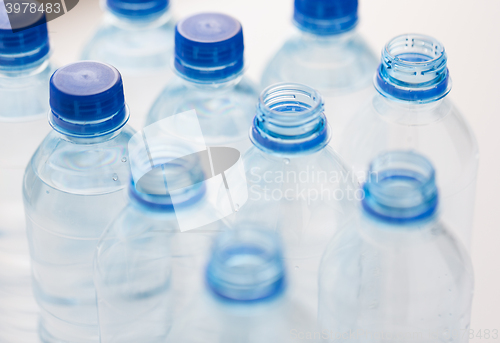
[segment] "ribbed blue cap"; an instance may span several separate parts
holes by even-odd
[[[42,59],[48,55],[50,49],[46,22],[46,18],[43,12],[27,13],[13,11],[9,14],[7,13],[4,1],[0,0],[0,66],[11,66],[13,67],[26,65],[34,63]],[[32,0],[23,0],[18,3],[34,3]],[[16,1],[10,3],[17,3]]]
[[[142,18],[155,15],[160,14],[166,11],[169,5],[169,0],[107,0],[107,6],[110,11],[119,16],[122,16],[130,18]]]
[[[100,62],[84,61],[68,65],[57,70],[50,79],[50,100],[51,112],[49,118],[50,123],[55,130],[64,134],[72,136],[98,136],[110,133],[124,126],[129,117],[129,112],[125,103],[122,79],[118,70],[111,66]]]
[[[204,81],[208,81],[225,79],[241,72],[244,65],[244,47],[243,32],[241,24],[235,19],[227,15],[216,13],[203,13],[186,18],[177,24],[175,34],[175,67],[178,72],[189,79]]]
[[[336,34],[348,31],[356,26],[358,19],[358,0],[295,0],[294,22],[301,30],[320,35],[329,35]]]

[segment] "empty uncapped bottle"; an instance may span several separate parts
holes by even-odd
[[[177,75],[167,86],[155,103],[147,117],[146,126],[170,116],[190,110],[196,110],[205,141],[208,146],[231,146],[243,153],[250,145],[248,133],[253,118],[255,102],[258,97],[258,92],[251,82],[244,76],[244,46],[242,26],[237,20],[227,15],[216,13],[203,13],[186,18],[178,23],[175,30],[175,50],[174,67]],[[188,128],[199,125],[181,117],[172,126],[164,129],[175,136],[179,131],[186,131],[186,137],[199,142],[201,137],[189,136]]]
[[[297,304],[288,297],[286,272],[282,256],[282,249],[278,235],[269,231],[246,229],[228,231],[220,235],[214,244],[205,275],[206,290],[201,297],[195,298],[182,317],[174,324],[167,342],[186,343],[246,342],[250,343],[295,342],[302,341],[297,337],[311,321]]]
[[[43,342],[99,342],[95,289],[93,283],[93,257],[98,240],[105,229],[126,204],[126,186],[130,177],[130,171],[127,145],[134,132],[126,124],[129,117],[129,111],[125,103],[121,76],[115,68],[99,62],[78,62],[58,69],[50,79],[50,106],[49,121],[53,130],[43,141],[27,166],[24,178],[23,193],[33,274],[33,284],[35,296],[41,309],[40,335]]]
[[[152,166],[147,152],[140,144],[131,144],[129,148],[133,175],[129,188],[129,204],[113,221],[100,240],[96,253],[94,278],[96,287],[99,313],[100,342],[165,342],[172,324],[188,301],[198,296],[203,288],[202,272],[205,257],[209,251],[212,236],[218,232],[219,225],[204,227],[202,231],[184,231],[180,217],[198,217],[201,212],[214,209],[207,209],[206,192],[203,169],[198,156],[186,147],[173,140],[160,145],[149,145],[148,149],[159,153],[155,160],[158,164]],[[131,142],[136,139],[143,140],[139,132]]]
[[[381,154],[373,162],[369,170],[369,178],[363,187],[364,195],[358,214],[351,224],[337,235],[329,246],[322,261],[319,278],[319,323],[321,331],[330,342],[342,339],[355,342],[379,342],[388,340],[400,342],[467,342],[469,337],[470,314],[473,290],[473,276],[471,262],[464,246],[442,222],[438,210],[439,194],[436,186],[434,169],[428,159],[411,151],[396,151]]]
[[[343,161],[328,144],[331,134],[323,109],[323,102],[319,93],[307,86],[292,83],[275,85],[264,90],[260,98],[250,136],[254,145],[243,158],[247,182],[244,186],[248,192],[248,201],[240,206],[239,211],[226,220],[236,226],[249,223],[279,232],[283,239],[285,250],[284,256],[291,269],[289,273],[292,296],[303,302],[305,308],[316,314],[317,296],[317,273],[322,253],[338,227],[347,222],[354,212],[355,187],[353,183],[353,178]]]
[[[297,33],[288,39],[269,63],[262,76],[262,83],[264,87],[280,82],[298,82],[312,87],[321,93],[325,101],[325,112],[332,129],[332,138],[331,143],[336,149],[345,131],[345,127],[349,120],[366,101],[372,89],[371,82],[377,63],[376,57],[360,35],[356,31],[358,20],[358,0],[295,0],[293,22],[298,29]]]
[[[111,64],[119,70],[124,80],[125,93],[127,97],[127,102],[133,114],[130,121],[130,125],[137,129],[142,126],[147,113],[156,98],[173,74],[170,68],[174,43],[174,26],[170,8],[170,0],[102,0],[105,13],[103,22],[85,47],[82,56],[82,60],[96,60]]]
[[[0,0],[0,189],[0,342],[35,342],[37,336],[38,308],[32,294],[28,244],[26,240],[25,220],[22,199],[22,180],[25,168],[38,145],[50,130],[46,117],[48,109],[49,80],[54,68],[50,60],[50,47],[45,17],[43,12],[29,13],[17,12],[13,9],[23,2],[28,6],[32,1],[7,1]]]
[[[478,146],[474,135],[466,120],[447,97],[451,89],[451,80],[447,65],[447,55],[442,44],[434,38],[417,34],[405,34],[392,39],[383,49],[381,63],[376,73],[374,84],[377,91],[371,98],[370,103],[353,118],[346,131],[350,135],[342,140],[339,152],[354,169],[362,175],[367,169],[370,161],[380,153],[388,150],[413,149],[429,158],[436,170],[441,192],[442,218],[458,235],[470,250],[471,243],[477,171],[478,165]]]

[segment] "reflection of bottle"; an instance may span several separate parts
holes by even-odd
[[[183,232],[177,218],[184,216],[197,217],[201,211],[214,210],[206,208],[204,176],[198,155],[189,154],[189,149],[184,150],[181,144],[174,144],[161,148],[161,157],[157,156],[158,165],[151,167],[147,154],[135,154],[131,148],[131,159],[142,167],[146,173],[137,181],[132,179],[129,189],[129,204],[113,221],[99,242],[96,255],[94,277],[97,293],[99,314],[100,338],[102,343],[111,342],[164,342],[170,329],[171,320],[176,319],[188,300],[197,296],[203,285],[200,272],[210,244],[210,239],[217,231],[218,225],[207,227],[201,232]],[[189,155],[171,160],[172,156]]]
[[[304,332],[304,327],[309,327],[310,320],[296,303],[292,301],[288,295],[286,284],[286,273],[282,257],[282,249],[277,235],[269,231],[243,229],[228,231],[220,235],[215,243],[208,264],[204,283],[207,289],[201,296],[194,298],[191,305],[181,318],[175,321],[167,342],[178,343],[208,343],[231,342],[265,343],[284,342],[301,342],[297,334],[293,340],[293,332]]]
[[[343,225],[353,215],[354,189],[353,178],[343,161],[328,145],[331,133],[323,111],[323,102],[319,93],[306,85],[285,83],[272,86],[263,91],[258,105],[253,127],[251,131],[251,139],[254,145],[244,156],[244,161],[248,191],[248,201],[236,214],[227,218],[238,226],[248,222],[279,232],[283,238],[285,249],[285,257],[292,268],[290,274],[292,295],[302,301],[312,313],[316,313],[317,297],[317,273],[322,252],[338,227]]]
[[[298,82],[309,86],[319,91],[325,99],[325,112],[332,129],[332,145],[337,148],[349,120],[365,102],[373,91],[371,85],[372,76],[377,64],[376,57],[360,35],[355,30],[358,20],[358,0],[295,0],[294,15],[294,23],[299,30],[298,34],[288,39],[269,63],[262,76],[262,83],[264,87],[280,82]]]
[[[434,170],[430,162],[420,155],[410,152],[389,152],[381,155],[374,160],[369,171],[369,178],[364,187],[365,197],[362,202],[362,209],[355,221],[332,241],[322,260],[319,281],[319,318],[321,329],[329,333],[330,341],[346,332],[362,333],[352,342],[380,342],[381,333],[393,340],[404,342],[468,342],[468,334],[473,288],[473,278],[471,262],[462,244],[442,223],[437,212],[438,198]]]
[[[198,116],[196,123],[186,120],[190,118],[179,116],[174,125],[165,129],[170,134],[174,135],[181,131],[185,132],[185,138],[195,141],[199,141],[195,131],[190,132],[189,128],[199,125],[203,133],[204,142],[209,146],[223,146],[236,148],[243,154],[250,144],[248,137],[248,133],[254,113],[258,91],[244,75],[244,46],[242,25],[235,19],[226,15],[215,13],[203,13],[186,18],[177,24],[175,35],[175,55],[174,66],[177,76],[169,83],[155,103],[148,115],[146,123],[148,125],[171,116],[194,109]]]
[[[22,179],[24,170],[30,158],[43,138],[50,130],[46,117],[48,108],[49,80],[54,68],[49,60],[50,52],[47,30],[43,13],[39,12],[28,15],[13,12],[7,15],[4,1],[0,0],[0,305],[0,342],[36,342],[38,310],[32,295],[28,247],[26,240],[25,223],[22,202]],[[34,24],[32,28],[20,30]],[[31,1],[22,1],[28,5]]]
[[[451,81],[447,65],[447,57],[443,45],[432,37],[414,34],[397,36],[384,47],[382,54],[382,62],[376,74],[374,83],[378,93],[373,96],[369,105],[353,118],[347,129],[348,134],[341,144],[339,152],[356,171],[365,172],[371,160],[380,153],[388,150],[413,149],[429,158],[437,170],[438,182],[441,188],[442,210],[442,218],[461,238],[466,247],[470,248],[472,231],[476,180],[478,161],[478,149],[475,137],[465,119],[446,96],[451,89]]]
[[[44,342],[98,342],[97,309],[92,275],[94,253],[97,242],[104,230],[126,204],[126,186],[130,176],[128,143],[134,132],[126,124],[129,114],[124,98],[121,76],[115,68],[99,62],[80,62],[58,69],[51,78],[49,120],[54,130],[43,141],[26,169],[23,189],[35,295],[41,308],[41,322],[40,335]]]
[[[82,54],[82,59],[106,62],[116,67],[123,76],[127,102],[133,114],[130,124],[137,129],[141,127],[146,115],[154,100],[172,74],[170,67],[174,42],[173,22],[169,9],[170,0],[104,0],[106,14],[104,21],[98,30],[88,43]]]

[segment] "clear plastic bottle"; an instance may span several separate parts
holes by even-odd
[[[97,31],[84,48],[82,55],[82,60],[92,60],[101,61],[112,65],[119,70],[123,78],[127,103],[134,114],[129,124],[136,129],[142,127],[146,116],[155,99],[159,94],[173,74],[170,68],[174,43],[174,24],[170,14],[170,0],[102,0],[105,13],[103,22]]]
[[[346,130],[349,134],[341,144],[339,152],[354,169],[362,175],[367,170],[369,162],[380,153],[389,150],[412,149],[429,158],[437,171],[438,182],[441,190],[442,208],[442,220],[450,226],[470,250],[471,243],[478,158],[478,148],[476,139],[466,120],[458,110],[446,96],[451,89],[451,81],[447,65],[447,57],[443,45],[434,38],[416,34],[405,34],[392,39],[384,48],[382,54],[382,62],[375,76],[374,82],[377,92],[371,97],[371,101],[354,117]]]
[[[280,82],[295,82],[307,85],[319,91],[325,99],[325,112],[332,129],[332,147],[337,148],[347,124],[367,100],[372,91],[371,82],[374,71],[377,65],[376,57],[364,40],[356,31],[356,26],[358,22],[358,0],[295,0],[294,15],[294,23],[299,31],[286,41],[267,66],[262,76],[262,83],[264,87]]]
[[[241,229],[228,231],[218,237],[214,245],[205,276],[206,291],[203,296],[193,299],[193,305],[186,310],[184,315],[173,327],[167,342],[206,343],[233,342],[259,343],[284,342],[299,342],[298,336],[303,327],[310,327],[311,319],[306,316],[298,304],[288,297],[286,273],[283,262],[281,246],[277,234],[262,230]]]
[[[354,213],[355,186],[353,182],[353,178],[343,161],[328,144],[331,134],[323,110],[323,102],[320,94],[311,88],[300,84],[278,84],[265,89],[260,98],[250,137],[254,145],[243,158],[247,183],[240,186],[248,189],[248,201],[233,215],[226,220],[236,227],[247,223],[279,232],[283,239],[285,249],[284,257],[290,267],[291,295],[313,314],[317,314],[317,274],[322,253],[338,227],[344,225]]]
[[[438,210],[438,191],[436,187],[434,170],[430,162],[422,156],[410,151],[396,151],[382,154],[373,161],[369,171],[369,178],[363,188],[365,196],[361,203],[359,214],[350,226],[337,235],[331,243],[322,261],[319,278],[319,328],[331,342],[347,337],[349,342],[379,342],[386,341],[409,342],[468,342],[468,337],[473,287],[473,275],[471,261],[463,245],[441,221]]]
[[[55,72],[50,81],[50,106],[49,121],[53,129],[41,144],[28,165],[24,177],[23,194],[27,223],[27,231],[32,264],[34,293],[41,310],[40,335],[43,342],[99,342],[95,290],[93,282],[93,257],[98,240],[106,228],[126,204],[126,186],[130,177],[128,142],[135,132],[126,125],[130,113],[125,103],[121,76],[115,68],[99,62],[79,62],[62,67]]]
[[[208,146],[228,146],[238,149],[242,154],[250,145],[248,135],[255,109],[255,102],[258,97],[258,90],[244,75],[244,47],[242,26],[237,20],[227,15],[215,13],[203,13],[186,18],[177,24],[175,35],[175,59],[174,64],[176,75],[170,82],[156,101],[147,117],[146,126],[170,116],[190,110],[196,110],[205,141]],[[175,135],[180,131],[186,131],[185,128],[197,125],[186,120],[178,120],[176,125],[165,129],[168,134]],[[186,137],[199,142],[200,137]]]
[[[157,157],[158,164],[151,167],[147,151],[138,145],[129,147],[132,169],[136,179],[132,178],[129,188],[129,204],[117,217],[103,235],[98,245],[95,263],[94,279],[97,293],[101,343],[112,342],[165,342],[172,324],[187,303],[198,296],[203,288],[202,270],[211,244],[211,238],[221,230],[218,223],[196,231],[183,231],[177,219],[182,216],[198,216],[207,204],[205,199],[204,174],[198,155],[189,153],[189,149],[172,140],[167,144],[148,147],[160,153]],[[141,139],[143,133],[137,133],[136,138]]]
[[[38,308],[32,294],[28,244],[26,240],[25,221],[22,199],[22,180],[25,168],[38,145],[50,130],[46,117],[48,109],[49,80],[54,68],[50,60],[50,46],[44,14],[39,12],[33,14],[15,13],[7,14],[6,5],[13,6],[20,3],[11,1],[7,4],[0,0],[0,222],[0,342],[37,342]],[[34,24],[33,28],[21,30]]]

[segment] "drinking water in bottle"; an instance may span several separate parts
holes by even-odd
[[[262,92],[250,136],[254,145],[243,157],[247,183],[239,186],[248,190],[248,201],[232,216],[226,220],[236,227],[249,223],[258,227],[264,227],[281,234],[285,246],[284,257],[290,268],[289,275],[291,296],[302,302],[306,309],[315,315],[317,302],[317,273],[322,253],[337,228],[347,223],[354,212],[355,187],[353,178],[343,161],[328,144],[331,136],[331,132],[324,113],[324,105],[320,94],[308,86],[290,83],[273,85]]]
[[[86,45],[82,54],[82,60],[95,60],[111,64],[119,70],[123,77],[127,102],[133,114],[129,124],[136,129],[142,127],[147,113],[154,101],[173,74],[170,68],[174,43],[174,27],[169,0],[105,0],[101,2],[104,6],[105,15],[102,23],[95,34]]]
[[[473,275],[471,261],[463,245],[441,220],[438,205],[441,199],[436,185],[435,172],[429,160],[412,151],[393,151],[379,155],[371,164],[367,181],[363,186],[364,196],[356,219],[333,239],[323,258],[319,276],[319,326],[328,342],[343,340],[366,343],[386,341],[409,342],[468,342],[473,285]]]
[[[142,141],[142,133],[137,133],[129,148],[133,175],[129,188],[129,204],[113,221],[100,240],[96,253],[94,278],[97,294],[101,343],[112,342],[166,342],[171,327],[188,302],[197,297],[203,288],[203,268],[211,243],[211,238],[222,229],[218,222],[201,229],[185,231],[180,218],[200,216],[202,212],[215,211],[206,200],[205,176],[202,163],[189,147],[172,139],[160,145],[148,144],[148,149],[156,155],[156,165],[151,166],[148,152],[139,144],[133,144],[136,139]]]
[[[471,243],[478,158],[478,148],[476,139],[465,118],[447,97],[451,89],[451,79],[447,64],[447,55],[443,45],[434,38],[417,34],[405,34],[392,39],[383,49],[381,63],[375,75],[374,84],[377,91],[371,98],[369,104],[353,118],[346,131],[350,134],[342,141],[339,152],[356,171],[362,174],[368,167],[369,162],[380,153],[389,150],[412,149],[428,157],[437,171],[438,183],[441,189],[442,219],[462,240],[470,250]]]
[[[220,235],[214,244],[205,275],[206,290],[202,296],[195,298],[182,317],[174,324],[167,342],[185,343],[199,343],[240,342],[255,343],[288,342],[300,342],[299,333],[311,323],[311,318],[307,317],[301,307],[288,296],[287,286],[288,280],[282,256],[282,249],[278,235],[269,231],[246,228],[228,231]]]
[[[21,1],[12,1],[6,2],[0,0],[0,189],[0,342],[36,342],[37,336],[38,309],[32,293],[31,280],[31,273],[28,244],[26,239],[25,220],[22,199],[22,180],[25,168],[38,145],[50,130],[46,117],[48,109],[49,79],[55,68],[50,60],[50,47],[45,16],[42,12],[30,13],[14,12],[12,6],[19,6]],[[32,1],[22,1],[28,5]]]
[[[358,20],[358,0],[295,0],[293,23],[298,29],[297,33],[287,40],[268,64],[262,76],[262,83],[264,87],[280,82],[298,82],[309,86],[319,91],[325,99],[325,113],[331,126],[332,132],[331,143],[336,149],[344,134],[351,135],[344,130],[347,123],[368,98],[372,91],[371,82],[377,63],[377,59],[365,41],[356,31]]]
[[[255,109],[255,102],[258,97],[258,92],[255,87],[244,75],[244,46],[242,26],[237,20],[227,15],[216,13],[203,13],[186,18],[178,23],[175,30],[175,51],[174,66],[176,75],[168,84],[156,101],[147,117],[146,126],[173,115],[195,109],[198,116],[197,120],[203,132],[204,140],[208,146],[228,146],[238,149],[242,154],[250,145],[248,135]],[[199,142],[199,137],[194,137],[195,133],[185,129],[199,125],[180,117],[173,125],[164,128],[167,134],[176,135],[180,131],[186,131],[186,138]]]
[[[53,130],[43,141],[27,166],[24,178],[23,193],[33,274],[33,284],[35,296],[41,308],[40,335],[43,342],[99,342],[96,299],[93,281],[93,257],[98,240],[106,228],[126,204],[126,188],[130,175],[128,143],[134,132],[126,123],[129,117],[129,110],[125,103],[121,75],[114,67],[98,62],[78,62],[58,69],[50,79],[50,106],[49,121]]]

